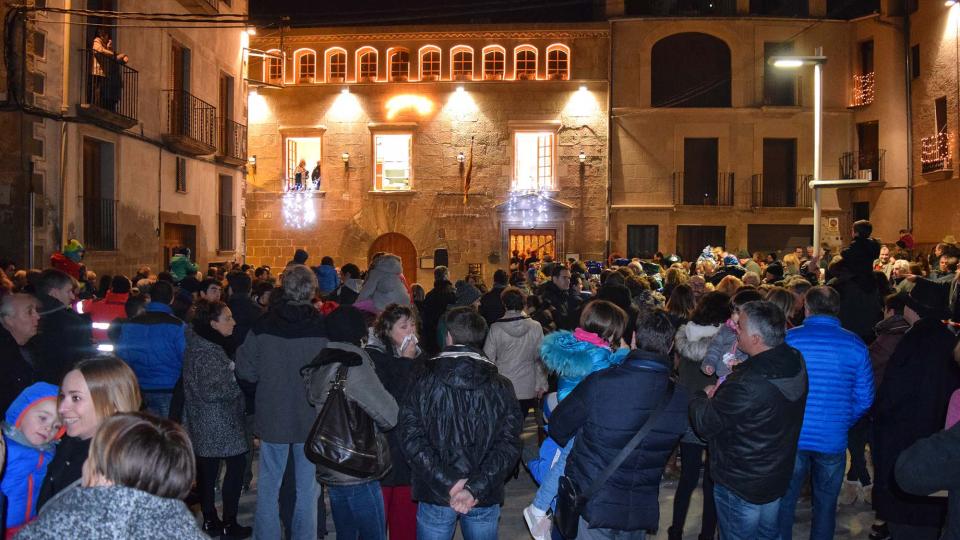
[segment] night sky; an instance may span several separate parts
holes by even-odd
[[[290,26],[365,25],[396,25],[429,23],[468,24],[522,22],[581,22],[601,20],[603,0],[349,0],[345,1],[321,0],[250,0],[251,16],[262,23],[276,22],[281,16],[290,16]],[[880,0],[828,0],[829,17],[848,18],[864,15],[877,9]],[[789,10],[803,0],[752,0],[751,6],[763,6],[773,14],[780,10]],[[629,13],[652,3],[677,2],[692,5],[713,0],[626,0]]]

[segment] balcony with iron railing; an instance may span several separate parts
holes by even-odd
[[[854,75],[853,82],[851,102],[850,108],[862,107],[873,103],[875,96],[875,71],[860,75]]]
[[[236,216],[225,214],[218,214],[218,251],[234,251],[236,248],[235,242]]]
[[[192,14],[197,14],[210,15],[219,13],[219,0],[178,0],[179,3]]]
[[[127,129],[138,123],[138,71],[117,59],[114,55],[94,51],[90,49],[80,49],[81,65],[81,99],[77,109],[79,115],[97,123],[112,127]]]
[[[218,135],[217,140],[218,145],[216,159],[222,162],[234,165],[242,165],[246,163],[247,157],[247,126],[239,123],[227,118],[217,118]]]
[[[117,225],[116,218],[117,201],[109,198],[82,198],[83,216],[83,242],[87,250],[115,250]]]
[[[885,166],[885,149],[878,149],[876,150],[853,152],[844,152],[839,159],[839,171],[841,179],[857,179],[875,181],[881,181],[885,180],[884,168]]]
[[[775,178],[770,175],[754,174],[752,177],[751,208],[811,208],[812,191],[808,184],[812,179],[812,175],[801,175],[785,178],[781,177]]]
[[[946,178],[952,176],[952,149],[953,137],[951,133],[947,132],[943,132],[936,135],[922,138],[921,141],[921,172],[925,175],[937,175],[938,173]]]
[[[183,90],[166,90],[167,116],[166,130],[162,135],[164,142],[172,151],[196,156],[214,154],[217,150],[217,125],[216,108],[212,105]]]
[[[718,172],[715,178],[700,178],[687,175],[682,171],[673,173],[674,187],[674,205],[679,206],[733,206],[734,196],[734,172]]]

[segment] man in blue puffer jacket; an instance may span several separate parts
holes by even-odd
[[[873,375],[867,347],[857,335],[842,328],[839,320],[840,296],[831,286],[818,286],[810,289],[805,296],[805,316],[804,325],[788,330],[785,341],[803,354],[809,378],[809,389],[791,484],[781,503],[779,520],[782,540],[791,540],[797,499],[808,475],[812,475],[813,513],[810,536],[812,540],[833,538],[836,522],[836,507],[845,469],[848,430],[870,409],[874,398]]]
[[[122,327],[115,353],[128,364],[137,376],[147,410],[163,417],[169,417],[170,404],[176,384],[181,375],[185,344],[184,323],[174,315],[170,305],[173,299],[173,288],[168,282],[159,281],[150,288],[151,301],[146,307],[146,312],[127,321]]]

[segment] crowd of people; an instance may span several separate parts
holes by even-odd
[[[177,249],[164,273],[141,267],[134,276],[96,276],[83,265],[84,246],[73,240],[40,271],[0,261],[0,408],[3,412],[2,505],[4,538],[84,537],[313,539],[325,536],[327,499],[338,538],[450,540],[458,526],[467,540],[498,538],[506,483],[526,470],[539,486],[521,516],[534,538],[642,539],[659,529],[662,478],[679,468],[667,538],[679,540],[691,525],[702,539],[791,539],[799,498],[811,500],[810,539],[834,538],[838,504],[869,503],[876,514],[870,539],[960,539],[960,475],[952,458],[960,449],[960,295],[959,246],[949,237],[924,257],[906,231],[894,247],[875,241],[869,221],[854,223],[852,240],[838,255],[804,246],[785,254],[735,252],[708,246],[693,261],[662,253],[646,260],[614,257],[601,263],[515,252],[507,268],[495,270],[489,288],[481,275],[453,276],[447,267],[435,267],[432,288],[406,281],[398,255],[378,252],[365,269],[324,256],[316,267],[302,248],[282,270],[229,263],[200,272],[188,248]],[[256,478],[254,523],[239,523],[239,498]],[[687,523],[692,495],[699,486],[703,494],[700,524]],[[522,431],[537,429],[535,458],[524,462]]]

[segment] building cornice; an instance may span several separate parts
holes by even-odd
[[[284,35],[283,40],[284,45],[303,44],[311,43],[401,41],[426,40],[529,40],[537,39],[558,40],[608,38],[610,32],[605,29],[580,29],[576,30],[502,30],[480,31],[430,31],[408,32],[370,32],[335,34],[319,33],[303,35]],[[280,45],[281,40],[279,36],[258,38],[252,41],[258,48],[264,49],[276,48]]]

